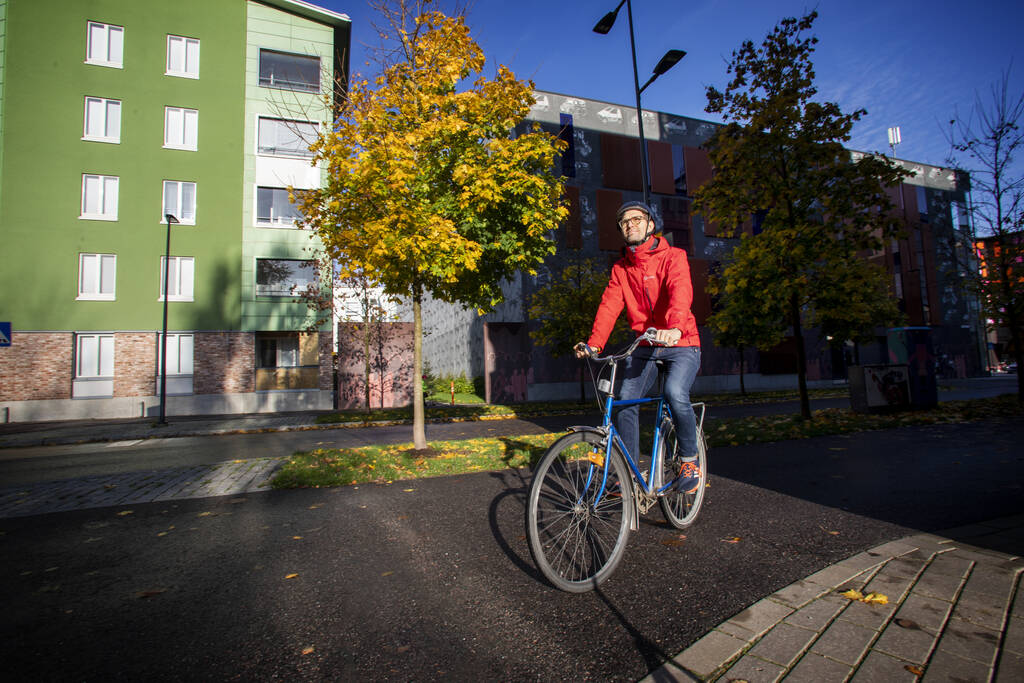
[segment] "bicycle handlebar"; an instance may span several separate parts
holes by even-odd
[[[599,362],[606,362],[610,363],[620,361],[631,355],[640,344],[644,341],[648,341],[660,345],[656,340],[657,329],[651,326],[642,334],[636,337],[626,350],[618,354],[611,354],[604,356],[598,356],[596,351],[587,344],[586,347],[590,359]]]

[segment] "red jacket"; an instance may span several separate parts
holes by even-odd
[[[650,327],[661,329],[679,329],[682,334],[677,346],[701,346],[697,325],[691,310],[693,295],[688,259],[684,250],[671,246],[662,238],[654,236],[635,249],[627,248],[623,257],[613,265],[609,283],[604,292],[595,319],[588,345],[603,348],[624,305],[631,329],[640,334]]]

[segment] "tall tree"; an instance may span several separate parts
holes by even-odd
[[[834,274],[841,272],[866,280],[881,277],[865,259],[854,258],[859,252],[881,248],[900,228],[884,189],[898,184],[907,173],[879,154],[854,158],[842,145],[849,140],[851,127],[867,113],[861,109],[845,115],[836,103],[815,101],[814,71],[811,57],[818,39],[808,34],[818,13],[812,12],[803,17],[783,19],[758,46],[749,40],[733,53],[727,69],[732,78],[724,91],[708,86],[706,111],[722,115],[726,122],[706,143],[714,170],[713,178],[696,192],[696,207],[706,220],[737,229],[755,214],[764,215],[759,235],[744,235],[721,277],[738,288],[754,287],[753,296],[733,297],[739,306],[747,301],[783,315],[777,326],[793,335],[797,351],[797,370],[802,416],[810,418],[803,333],[810,316],[817,314],[834,322],[846,318],[847,311],[861,308],[844,303],[836,309],[828,295],[837,284]],[[844,296],[874,299],[881,289],[874,285],[864,289],[846,288]]]
[[[554,356],[571,356],[575,343],[588,338],[600,300],[609,278],[607,263],[599,259],[587,259],[579,258],[566,264],[559,274],[542,287],[533,293],[529,313],[530,317],[540,323],[529,333],[535,343],[547,346]],[[581,370],[588,361],[584,359],[581,363],[580,382],[580,402],[585,401],[585,373]],[[615,334],[625,330],[625,320],[621,317],[616,321]]]
[[[555,247],[546,237],[568,214],[561,204],[562,182],[553,172],[555,156],[565,144],[538,129],[514,138],[510,132],[525,119],[534,100],[531,82],[518,80],[510,70],[500,65],[492,79],[480,75],[485,63],[483,52],[470,36],[464,17],[417,11],[426,4],[401,1],[384,15],[395,50],[385,54],[382,74],[373,80],[354,79],[337,120],[325,127],[312,147],[315,161],[325,164],[329,178],[322,189],[301,193],[304,223],[315,230],[344,277],[359,271],[382,284],[386,293],[412,302],[414,324],[414,446],[426,449],[422,384],[422,301],[427,293],[440,300],[488,310],[502,300],[501,280],[521,271],[531,272]]]
[[[1009,329],[1018,375],[1018,399],[1024,403],[1024,385],[1021,381],[1021,367],[1024,363],[1024,227],[1024,162],[1020,156],[1024,142],[1024,92],[1016,96],[1010,92],[1010,75],[1008,69],[990,89],[990,98],[987,102],[977,95],[969,116],[951,120],[950,142],[954,153],[948,163],[956,167],[967,166],[971,176],[971,215],[967,238],[982,260],[980,269],[974,264],[963,264],[968,284],[980,298],[986,314],[993,326]]]

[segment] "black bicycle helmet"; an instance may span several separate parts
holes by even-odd
[[[616,215],[616,222],[619,222],[626,211],[632,209],[636,209],[642,211],[647,214],[653,222],[656,216],[649,206],[643,202],[639,201],[627,201],[620,206]]]

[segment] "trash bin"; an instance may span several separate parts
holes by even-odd
[[[937,404],[937,384],[935,359],[932,340],[932,330],[928,327],[902,327],[888,329],[887,340],[890,362],[907,366],[909,371],[910,407],[917,409],[934,408]]]
[[[883,364],[851,366],[848,373],[851,404],[852,411],[860,413],[882,413],[908,409],[911,404],[911,397],[909,381],[909,368],[905,365]]]

